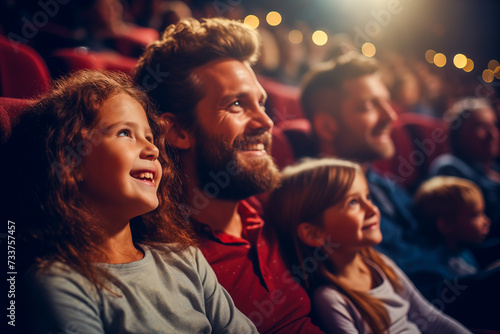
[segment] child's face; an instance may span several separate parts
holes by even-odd
[[[365,177],[361,172],[357,172],[353,183],[350,189],[341,201],[326,210],[324,214],[323,229],[323,237],[330,237],[332,242],[339,244],[339,249],[356,250],[369,246],[376,245],[382,241],[382,235],[380,229],[380,211],[371,201],[369,191]]]
[[[455,228],[452,233],[452,235],[458,242],[476,244],[480,244],[485,238],[489,232],[491,222],[484,212],[484,201],[481,197],[475,199],[474,203],[470,203],[459,210]]]
[[[144,110],[138,102],[124,92],[113,96],[104,102],[100,110],[99,129],[101,129],[102,140],[92,147],[90,154],[85,158],[83,174],[85,194],[93,208],[97,213],[110,220],[127,220],[153,210],[158,206],[157,190],[162,175],[160,163],[157,159],[159,153],[158,149],[153,143],[153,135]]]

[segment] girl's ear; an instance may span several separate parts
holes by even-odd
[[[169,113],[164,113],[161,117],[165,124],[166,128],[166,138],[169,144],[179,149],[187,150],[193,147],[194,142],[194,138],[190,132],[185,129],[178,123],[176,118],[173,114]]]
[[[314,116],[313,123],[313,127],[315,132],[320,139],[326,142],[333,142],[337,132],[338,128],[338,124],[336,120],[329,114],[323,112],[319,112]]]
[[[297,228],[297,233],[300,240],[307,245],[313,247],[317,247],[321,246],[325,244],[325,237],[324,233],[320,229],[309,223],[300,223]]]

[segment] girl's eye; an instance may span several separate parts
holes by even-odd
[[[358,200],[356,199],[351,199],[348,203],[349,206],[353,206],[358,204]]]
[[[119,131],[118,130],[117,136],[120,136],[131,137],[131,131],[128,129],[123,129]]]

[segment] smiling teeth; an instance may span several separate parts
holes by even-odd
[[[244,146],[243,150],[248,151],[261,151],[265,150],[265,145],[262,143],[258,143],[260,144],[251,144]]]
[[[142,172],[133,175],[134,178],[143,179],[151,181],[154,181],[154,174],[150,172]]]

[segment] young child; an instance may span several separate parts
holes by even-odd
[[[422,231],[435,253],[428,258],[428,262],[416,264],[409,274],[421,292],[430,300],[438,297],[441,292],[441,284],[445,279],[452,280],[458,277],[477,273],[480,268],[468,247],[481,244],[488,234],[491,222],[484,212],[485,204],[481,191],[477,185],[468,180],[456,177],[446,176],[436,176],[423,183],[416,192],[414,198],[414,209],[416,216],[419,220]]]
[[[283,170],[281,187],[271,194],[269,205],[273,219],[282,233],[284,244],[293,245],[295,255],[292,260],[294,267],[300,266],[301,270],[296,279],[304,279],[304,283],[314,295],[314,306],[323,329],[328,333],[397,333],[401,332],[452,333],[470,333],[463,326],[440,312],[424,299],[402,271],[390,260],[371,248],[382,241],[379,210],[371,201],[366,179],[359,165],[338,159],[320,159],[307,161]]]
[[[90,71],[82,71],[62,79],[54,84],[54,89],[32,107],[12,138],[10,185],[21,197],[13,197],[13,207],[17,203],[21,210],[13,210],[11,219],[30,236],[23,247],[30,250],[37,263],[26,274],[26,294],[29,301],[32,331],[38,333],[198,333],[218,332],[256,333],[256,328],[234,305],[228,293],[218,284],[215,274],[193,242],[190,231],[177,202],[180,191],[179,178],[172,162],[167,158],[162,126],[144,93],[134,88],[125,75]]]

